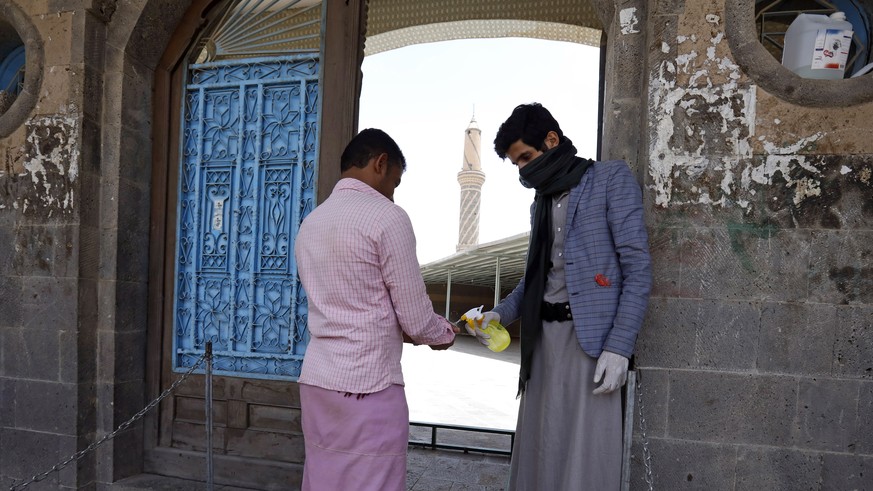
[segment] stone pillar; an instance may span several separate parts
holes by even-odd
[[[464,159],[462,170],[458,174],[458,181],[461,187],[459,222],[459,237],[456,249],[460,251],[474,246],[478,244],[480,206],[481,202],[481,189],[485,179],[485,175],[481,170],[480,156],[481,152],[481,133],[474,116],[465,132]]]

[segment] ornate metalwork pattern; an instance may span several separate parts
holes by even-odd
[[[277,58],[219,62],[191,65],[184,99],[176,260],[176,293],[174,309],[174,371],[184,371],[199,360],[209,340],[214,345],[214,366],[216,374],[294,380],[298,376],[308,338],[306,327],[307,306],[305,293],[300,287],[293,255],[294,237],[303,218],[313,209],[318,132],[319,62],[311,54]]]

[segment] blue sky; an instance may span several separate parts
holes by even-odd
[[[539,102],[549,109],[575,144],[581,156],[596,157],[599,49],[572,43],[517,38],[450,41],[416,45],[367,56],[364,60],[359,128],[382,128],[397,141],[407,158],[408,169],[395,193],[395,200],[410,215],[417,238],[419,261],[423,264],[454,254],[458,236],[458,216],[460,193],[457,176],[462,164],[464,136],[475,106],[475,117],[482,131],[482,168],[486,175],[480,215],[480,243],[493,241],[529,230],[529,208],[534,192],[519,185],[517,169],[507,161],[500,160],[493,151],[493,140],[498,127],[519,103]]]

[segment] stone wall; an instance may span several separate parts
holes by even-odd
[[[0,239],[0,391],[0,488],[43,471],[83,448],[130,417],[144,405],[151,151],[152,83],[154,70],[174,27],[190,2],[135,0],[118,4],[114,1],[3,0],[0,11],[14,13],[34,26],[27,49],[28,77],[39,74],[34,103],[25,113],[25,117],[0,144]],[[141,422],[85,458],[50,476],[42,485],[52,489],[92,488],[142,470],[143,431]],[[31,54],[37,56],[41,72],[31,71]],[[0,119],[0,127],[6,127],[8,113]]]
[[[873,489],[873,177],[873,109],[868,80],[819,82],[800,79],[780,66],[755,40],[751,1],[708,0],[704,1],[650,2],[647,66],[647,145],[643,148],[648,222],[654,262],[655,285],[645,328],[637,349],[656,489]],[[644,490],[641,437],[637,428],[634,453],[634,488]]]
[[[748,0],[597,0],[591,2],[607,27],[603,157],[627,159],[644,184],[655,269],[655,285],[647,324],[637,347],[656,489],[873,489],[873,219],[873,102],[870,78],[836,82],[805,81],[789,74],[755,44]],[[0,487],[43,470],[110,431],[141,408],[145,401],[149,266],[149,243],[164,244],[149,227],[152,190],[165,176],[152,174],[153,86],[155,69],[191,0],[0,0],[0,15],[16,18],[34,65],[31,107],[13,106],[0,122],[0,219]],[[91,456],[49,477],[48,488],[75,489],[100,487],[140,471],[147,434],[139,424]],[[642,439],[638,429],[635,438],[633,484],[643,490]]]

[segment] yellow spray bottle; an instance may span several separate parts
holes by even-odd
[[[481,326],[483,316],[482,311],[483,306],[471,309],[461,316],[461,320],[467,322],[471,329],[477,329],[489,336],[487,347],[494,352],[502,352],[510,343],[510,336],[505,327],[495,320],[491,320],[486,326]]]

